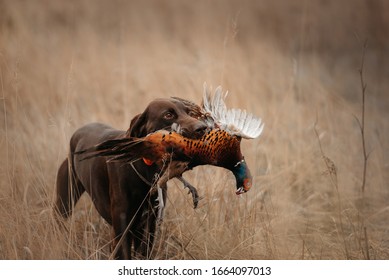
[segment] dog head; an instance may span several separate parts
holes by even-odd
[[[131,137],[143,137],[150,133],[163,129],[170,130],[173,124],[179,125],[183,136],[194,138],[201,137],[204,133],[207,127],[205,120],[201,117],[199,112],[201,111],[200,107],[190,101],[179,98],[172,98],[164,99],[160,98],[153,101],[147,106],[143,113],[136,115],[132,120],[129,128],[126,134]]]

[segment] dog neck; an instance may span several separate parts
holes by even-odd
[[[148,180],[139,172],[135,166],[134,165],[132,160],[130,163],[131,168],[135,171],[135,172],[140,179],[146,184],[151,187],[154,184]],[[153,180],[154,182],[154,179]]]

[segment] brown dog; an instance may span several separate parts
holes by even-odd
[[[83,126],[74,133],[70,141],[70,150],[68,158],[61,164],[57,176],[57,191],[56,206],[57,210],[62,216],[67,217],[71,214],[73,207],[85,191],[89,194],[98,212],[113,228],[114,238],[113,243],[114,249],[125,232],[126,234],[116,250],[115,259],[129,259],[133,256],[132,249],[144,257],[149,258],[153,243],[156,224],[156,218],[155,207],[159,204],[155,201],[156,194],[151,195],[149,191],[155,175],[159,171],[155,165],[149,165],[141,159],[131,165],[120,162],[108,162],[106,157],[97,157],[81,161],[81,156],[74,153],[82,151],[102,142],[111,139],[121,138],[125,136],[143,137],[152,132],[162,129],[170,129],[173,123],[179,124],[183,135],[189,137],[202,134],[207,126],[203,120],[193,115],[193,103],[179,98],[171,98],[169,99],[157,99],[151,102],[142,114],[135,116],[131,122],[130,127],[127,131],[121,131],[100,123],[94,123]]]

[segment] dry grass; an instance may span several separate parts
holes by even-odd
[[[4,1],[0,3],[0,179],[0,259],[105,259],[109,254],[110,228],[97,214],[88,197],[84,196],[73,217],[60,226],[54,219],[51,210],[57,168],[66,155],[69,137],[76,128],[88,122],[99,121],[109,123],[118,128],[126,129],[132,116],[140,112],[153,98],[175,96],[200,101],[203,81],[215,86],[221,84],[230,91],[229,105],[248,109],[262,117],[266,124],[263,136],[258,140],[243,142],[243,151],[255,176],[255,184],[251,191],[238,200],[234,194],[233,176],[222,169],[209,166],[197,168],[185,175],[204,197],[196,211],[192,209],[190,198],[177,181],[171,181],[166,217],[157,240],[156,258],[166,259],[389,259],[389,138],[388,57],[389,8],[387,1],[287,1],[191,1],[44,1]],[[364,161],[360,129],[354,116],[361,118],[361,88],[358,70],[364,38],[369,39],[365,59],[364,78],[367,85],[365,107],[365,137],[368,156],[364,196],[361,191]]]

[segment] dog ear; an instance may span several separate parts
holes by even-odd
[[[146,130],[146,121],[147,117],[146,116],[146,112],[143,112],[143,113],[136,115],[131,121],[130,126],[126,133],[126,136],[131,137],[143,137],[147,135]]]

